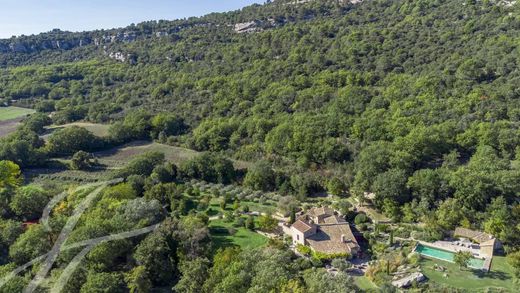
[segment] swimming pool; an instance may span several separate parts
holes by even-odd
[[[416,247],[415,251],[420,254],[427,257],[438,259],[454,263],[454,253],[449,251],[420,244],[419,243]],[[484,264],[484,260],[480,259],[472,258],[469,263],[469,267],[479,269],[483,268]]]

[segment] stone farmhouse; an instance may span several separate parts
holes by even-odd
[[[292,237],[293,246],[299,244],[309,246],[313,251],[328,254],[338,254],[342,253],[349,254],[353,256],[357,255],[360,251],[360,247],[352,232],[349,224],[341,217],[337,216],[331,208],[325,207],[311,208],[308,212],[300,216],[292,225],[284,227],[285,233]]]

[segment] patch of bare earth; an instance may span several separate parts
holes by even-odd
[[[0,137],[4,137],[8,135],[16,130],[20,123],[20,121],[24,118],[16,118],[14,119],[7,120],[3,121],[0,121]]]

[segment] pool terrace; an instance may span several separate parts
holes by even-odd
[[[480,269],[486,272],[490,270],[493,254],[489,255],[478,246],[470,242],[462,241],[438,241],[430,243],[419,241],[419,242],[414,249],[414,251],[426,257],[437,259],[453,263],[454,261],[454,254],[460,251],[467,251],[471,253],[473,257],[470,261],[469,266],[476,269]]]

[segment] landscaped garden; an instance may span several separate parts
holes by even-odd
[[[268,242],[267,238],[255,232],[244,227],[235,227],[233,222],[227,222],[222,219],[210,221],[209,226],[212,238],[214,242],[217,247],[224,247],[234,245],[239,246],[244,249],[256,248],[263,246]]]
[[[507,264],[505,256],[494,256],[490,272],[486,273],[479,270],[469,269],[460,269],[458,265],[453,263],[437,260],[422,258],[420,264],[423,272],[430,281],[435,283],[448,285],[453,287],[471,290],[478,289],[478,290],[493,289],[503,289],[512,292],[518,289],[513,282],[513,275],[512,268]],[[446,268],[443,270],[435,269],[436,265]]]

